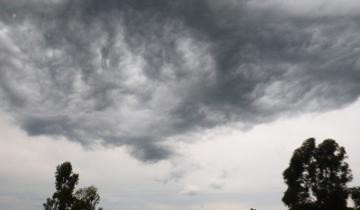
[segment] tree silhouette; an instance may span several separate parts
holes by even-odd
[[[347,209],[347,203],[346,201],[350,193],[350,191],[346,184],[352,180],[352,175],[348,164],[344,161],[347,157],[344,147],[339,146],[333,139],[327,139],[317,146],[316,147],[315,139],[312,138],[305,140],[301,147],[295,150],[292,157],[288,168],[283,172],[283,176],[288,187],[283,197],[283,202],[292,210],[343,210]]]
[[[95,210],[98,203],[100,199],[100,197],[97,193],[97,189],[93,186],[89,186],[91,187],[83,188],[82,188],[76,191],[75,196],[76,199],[75,199],[72,210]]]
[[[51,198],[47,198],[45,203],[43,205],[45,210],[95,210],[98,203],[99,203],[100,197],[97,193],[97,189],[93,186],[88,187],[79,189],[74,193],[75,186],[78,185],[79,175],[72,172],[72,166],[70,162],[65,162],[57,166],[55,176],[56,183],[55,184],[56,191]],[[99,210],[103,210],[100,207]]]
[[[47,198],[47,202],[43,204],[45,209],[46,210],[70,210],[74,201],[73,190],[74,192],[75,186],[78,183],[79,175],[72,172],[72,166],[70,162],[65,162],[60,165],[57,166],[55,176],[56,181],[55,185],[56,191],[53,195],[52,198]]]

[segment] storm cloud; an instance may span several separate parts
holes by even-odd
[[[170,157],[175,152],[165,143],[174,137],[231,123],[239,123],[249,126],[272,121],[279,117],[309,112],[317,112],[340,108],[356,100],[360,93],[360,61],[359,12],[334,13],[328,8],[318,15],[293,13],[289,5],[281,6],[278,0],[271,4],[259,1],[169,0],[86,0],[82,1],[68,0],[45,1],[37,0],[4,0],[0,4],[0,108],[11,115],[16,122],[30,135],[42,135],[59,136],[78,142],[86,146],[99,143],[109,146],[129,146],[131,154],[139,159],[152,162]]]

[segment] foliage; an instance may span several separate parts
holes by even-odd
[[[296,149],[290,161],[290,165],[283,173],[284,178],[288,188],[284,194],[283,201],[291,210],[340,210],[347,209],[346,205],[347,205],[346,201],[350,193],[349,189],[348,189],[346,184],[352,180],[352,175],[348,165],[345,161],[347,157],[344,147],[339,146],[333,139],[327,139],[317,146],[315,145],[315,139],[311,138],[304,142],[300,148]]]
[[[75,186],[78,183],[79,175],[72,172],[72,166],[70,162],[64,162],[64,163],[58,166],[57,165],[55,176],[56,181],[55,185],[56,191],[53,195],[52,198],[48,198],[45,204],[44,205],[45,210],[71,210],[72,203],[74,202],[74,198],[73,193]]]
[[[78,185],[79,175],[72,172],[72,166],[70,162],[65,162],[57,166],[55,176],[56,181],[55,186],[56,190],[52,197],[46,199],[46,203],[43,204],[45,210],[95,210],[98,203],[99,203],[100,197],[97,193],[97,189],[93,186],[88,187],[79,189],[74,193],[75,186]],[[100,207],[99,210],[103,210]]]
[[[94,210],[96,209],[96,205],[99,203],[100,197],[97,193],[97,189],[93,186],[89,186],[91,187],[83,188],[82,188],[76,191],[75,196],[75,202],[74,202],[72,210],[85,210],[83,209],[90,210]]]
[[[356,210],[360,210],[360,187],[354,187],[356,188],[352,188],[351,191],[351,196],[354,203],[354,207]]]

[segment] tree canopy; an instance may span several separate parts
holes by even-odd
[[[347,209],[347,200],[352,191],[346,186],[352,179],[352,174],[348,164],[345,160],[347,158],[345,148],[338,145],[336,141],[331,139],[324,140],[322,143],[317,146],[313,137],[309,139],[305,140],[301,147],[295,150],[292,157],[288,168],[283,172],[283,176],[288,187],[283,196],[283,202],[292,210],[343,210]],[[358,194],[354,195],[356,199]]]
[[[74,193],[75,187],[78,183],[79,179],[79,175],[72,172],[72,166],[70,162],[65,162],[57,166],[55,176],[55,186],[56,190],[51,198],[47,198],[45,203],[43,205],[45,210],[96,210],[96,206],[100,200],[100,196],[98,195],[96,187],[92,186],[84,188],[79,189]],[[103,210],[100,207],[99,210]]]

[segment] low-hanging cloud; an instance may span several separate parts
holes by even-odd
[[[254,1],[240,1],[184,0],[178,1],[156,0],[89,0],[79,1],[71,0],[43,1],[39,0],[21,1],[4,0],[0,4],[0,107],[9,113],[29,135],[41,135],[62,136],[87,146],[97,142],[107,145],[129,145],[134,156],[145,161],[156,161],[170,157],[174,152],[163,144],[172,137],[233,122],[240,122],[249,126],[273,120],[280,116],[304,112],[314,112],[338,108],[356,100],[360,93],[360,56],[359,17],[353,13],[339,17],[328,14],[320,16],[293,15]]]

